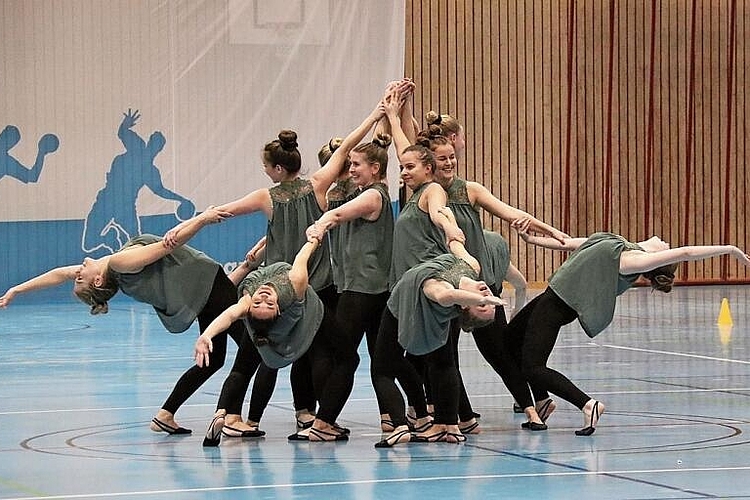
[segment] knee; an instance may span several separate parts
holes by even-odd
[[[251,379],[251,375],[243,372],[243,371],[232,370],[227,377],[224,384],[235,384],[242,385],[248,388]]]
[[[226,357],[225,352],[224,354],[218,353],[212,353],[209,358],[209,366],[205,367],[208,371],[215,372],[219,370],[223,367],[225,363]]]
[[[199,367],[195,364],[194,367],[201,371],[204,377],[207,378],[212,376],[222,368],[223,364],[214,364],[213,360],[211,360],[208,366]]]
[[[344,359],[344,364],[350,371],[355,372],[358,367],[360,363],[361,359],[356,351],[351,355]]]
[[[371,378],[374,383],[376,379],[390,379],[395,378],[395,373],[389,364],[380,360],[376,359],[371,361],[370,374],[371,372]]]
[[[524,377],[528,382],[533,383],[538,383],[542,380],[545,368],[544,366],[524,364],[522,368],[522,372]]]

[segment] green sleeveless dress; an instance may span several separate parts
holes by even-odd
[[[427,298],[422,289],[424,282],[432,278],[445,281],[457,288],[461,277],[466,276],[476,280],[478,275],[470,265],[452,254],[444,254],[416,266],[406,272],[394,287],[387,303],[387,307],[398,321],[398,342],[407,352],[417,355],[427,354],[445,345],[449,334],[451,320],[460,316],[460,308],[456,306],[443,306]]]
[[[394,226],[392,259],[389,280],[391,290],[402,275],[411,268],[438,256],[449,252],[443,231],[433,224],[428,213],[421,210],[418,205],[419,201],[425,190],[431,183],[425,183],[416,190],[405,205]]]
[[[621,236],[604,232],[598,232],[590,236],[579,248],[575,250],[550,278],[549,287],[570,307],[578,313],[578,319],[586,334],[593,339],[610,324],[614,315],[616,298],[632,286],[641,274],[622,275],[619,271],[621,253],[625,251],[637,250],[644,251],[638,244],[629,242]]]
[[[491,231],[484,230],[483,232],[487,250],[489,255],[489,263],[487,271],[482,273],[482,276],[488,284],[492,281],[496,287],[496,293],[502,292],[502,284],[507,273],[510,263],[510,253],[508,243],[501,234]]]
[[[223,271],[218,263],[203,253],[188,246],[182,245],[169,254],[135,273],[120,273],[110,270],[110,276],[115,279],[123,293],[140,302],[150,304],[167,330],[172,333],[180,333],[188,329],[205,306],[211,292],[217,273]],[[123,248],[160,242],[163,238],[148,234],[143,234],[129,240]]]
[[[343,290],[372,294],[378,294],[388,291],[389,272],[392,258],[394,219],[390,198],[387,186],[382,183],[376,183],[366,188],[377,191],[381,198],[381,210],[378,219],[372,221],[361,218],[347,222],[342,227],[342,235],[345,242],[344,255],[344,281]]]
[[[323,304],[310,285],[308,286],[303,299],[297,300],[289,275],[291,265],[282,262],[268,265],[251,272],[239,285],[239,295],[252,294],[262,285],[268,284],[277,291],[280,314],[268,333],[268,343],[258,346],[258,351],[268,368],[283,368],[301,357],[309,348],[322,321],[323,315]],[[243,319],[250,335],[254,340],[255,334],[247,319]]]
[[[305,229],[315,222],[323,213],[318,204],[311,181],[305,179],[297,178],[293,180],[282,182],[269,189],[273,204],[273,216],[268,222],[265,263],[270,264],[280,262],[292,263],[298,252],[306,242]],[[327,238],[313,254],[308,262],[309,281],[314,290],[322,290],[333,283],[330,256],[329,244]]]
[[[343,236],[343,228],[340,224],[339,226],[332,228],[326,233],[329,241],[332,267],[332,280],[338,292],[344,291],[344,250],[346,246],[346,242]],[[349,176],[345,179],[341,180],[337,180],[333,187],[327,192],[328,210],[332,210],[339,207],[355,197],[357,186]]]
[[[447,206],[454,212],[457,224],[464,234],[466,240],[464,245],[469,254],[476,258],[480,265],[480,279],[484,280],[489,286],[494,286],[495,282],[491,273],[487,272],[491,266],[490,257],[485,240],[479,211],[470,203],[466,186],[468,182],[459,178],[454,178],[453,182],[446,190],[448,198]]]

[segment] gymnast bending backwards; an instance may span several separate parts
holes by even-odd
[[[102,314],[108,312],[108,302],[119,290],[137,301],[152,305],[165,328],[172,333],[179,333],[188,329],[197,318],[200,331],[204,330],[219,314],[236,301],[237,294],[236,283],[263,261],[261,248],[255,248],[249,252],[250,258],[228,277],[220,264],[197,250],[185,245],[199,229],[209,224],[220,222],[232,214],[214,208],[210,208],[183,224],[179,233],[170,243],[154,235],[144,234],[131,239],[116,253],[95,259],[85,257],[82,264],[58,267],[11,288],[0,298],[0,307],[5,307],[19,294],[72,282],[75,295],[91,308],[91,314]],[[149,424],[153,431],[179,435],[192,433],[175,421],[175,414],[182,404],[204,383],[223,366],[226,356],[227,336],[231,337],[239,346],[234,365],[243,371],[260,357],[250,341],[241,321],[227,327],[224,333],[214,339],[214,348],[210,356],[210,363],[202,367],[193,365],[179,379],[170,395]],[[246,383],[237,398],[241,405],[247,387]]]
[[[548,398],[548,391],[571,403],[583,412],[584,425],[575,435],[586,436],[593,434],[606,406],[581,390],[563,374],[547,366],[561,327],[577,319],[586,334],[593,339],[612,322],[617,297],[633,286],[638,278],[642,276],[649,281],[653,289],[667,293],[672,290],[678,262],[695,261],[722,255],[730,255],[746,266],[750,266],[748,255],[734,245],[685,246],[673,248],[657,236],[637,243],[630,242],[620,235],[604,232],[593,233],[589,238],[565,238],[563,242],[552,238],[527,234],[528,220],[522,219],[514,222],[524,240],[530,243],[557,250],[573,252],[568,258],[551,276],[546,290],[527,304],[510,322],[504,333],[506,342],[516,358],[521,360],[523,374],[529,382],[537,400]]]

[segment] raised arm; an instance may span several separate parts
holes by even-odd
[[[75,280],[77,270],[82,266],[78,265],[72,265],[53,269],[10,288],[0,297],[0,308],[6,308],[18,294],[34,291],[57,286],[66,282]]]
[[[266,237],[264,236],[248,251],[245,258],[228,276],[230,280],[236,285],[237,285],[252,271],[258,268],[265,258]]]
[[[402,130],[405,134],[410,144],[414,144],[416,140],[416,136],[419,129],[419,125],[413,115],[413,97],[415,86],[414,82],[409,78],[401,78],[403,79],[390,82],[386,87],[383,101],[385,102],[389,95],[394,91],[400,92],[400,105],[398,115]],[[393,136],[389,119],[384,115],[377,124],[373,136],[380,134],[385,134]]]
[[[419,130],[419,125],[413,114],[413,100],[415,85],[411,79],[404,79],[400,87],[401,91],[401,104],[399,116],[401,127],[410,144],[415,144],[417,135]]]
[[[328,162],[310,177],[316,196],[321,207],[326,207],[326,193],[330,187],[342,173],[348,156],[352,149],[360,143],[372,128],[384,114],[384,107],[381,100],[360,125],[346,136],[341,144],[332,155]]]
[[[308,285],[308,261],[320,244],[320,239],[316,238],[312,238],[304,244],[296,256],[289,272],[289,278],[295,291],[296,297],[301,300],[304,296]]]
[[[135,109],[134,113],[131,109],[128,109],[127,113],[123,113],[123,119],[118,129],[118,137],[127,151],[134,151],[144,149],[146,145],[145,141],[133,131],[131,129],[137,122],[140,117],[139,111]]]
[[[397,155],[400,161],[403,151],[412,144],[405,133],[401,123],[400,115],[401,106],[400,95],[397,91],[393,91],[384,99],[385,109],[385,115],[390,125],[393,142],[395,146]]]
[[[633,274],[646,272],[665,265],[688,261],[696,261],[723,255],[730,255],[746,266],[750,266],[750,257],[738,247],[731,245],[713,245],[709,246],[686,246],[653,252],[631,251],[623,252],[620,258],[620,272],[624,274]]]

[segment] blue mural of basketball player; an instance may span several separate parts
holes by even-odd
[[[7,175],[16,179],[26,184],[37,182],[43,169],[45,156],[57,150],[59,146],[59,140],[55,134],[46,134],[41,137],[38,143],[37,155],[33,167],[25,167],[20,161],[10,155],[10,149],[20,142],[21,137],[19,129],[12,125],[7,125],[0,133],[0,179]]]
[[[167,140],[159,130],[150,135],[147,143],[132,129],[140,116],[138,110],[132,111],[128,109],[118,129],[118,136],[124,146],[126,151],[113,159],[104,187],[98,192],[92,207],[85,220],[82,241],[82,251],[89,253],[100,251],[116,252],[130,239],[141,234],[140,220],[137,212],[136,204],[139,192],[144,187],[150,189],[155,195],[165,199],[179,202],[175,214],[178,220],[190,219],[195,213],[195,206],[190,200],[168,189],[163,185],[160,172],[154,164],[154,159],[163,148]]]

